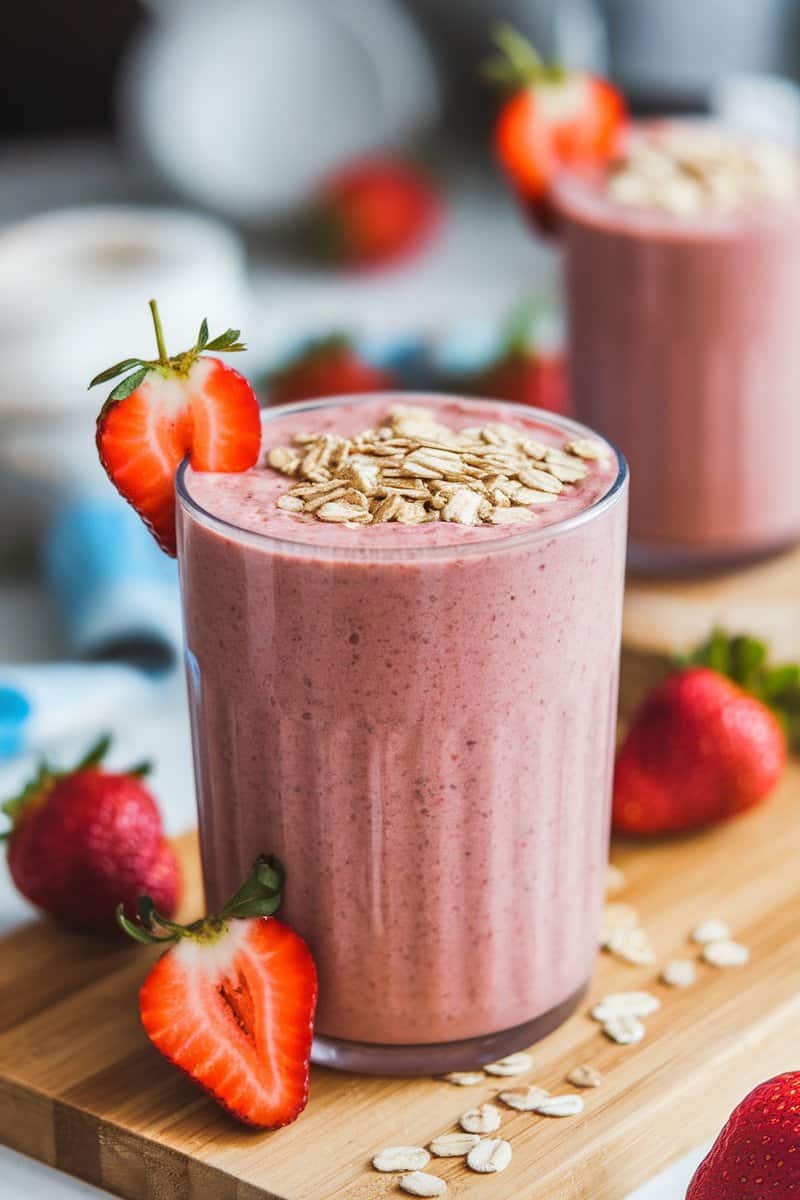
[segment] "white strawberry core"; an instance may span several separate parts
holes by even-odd
[[[589,102],[588,90],[589,82],[585,75],[576,73],[568,75],[565,79],[549,82],[537,83],[535,88],[537,108],[543,118],[549,123],[555,125],[569,120],[578,115]]]
[[[179,965],[190,975],[205,975],[215,978],[221,977],[229,971],[236,956],[247,943],[250,929],[249,921],[231,919],[228,925],[227,931],[217,939],[205,942],[189,938],[181,939],[174,947],[172,952]]]

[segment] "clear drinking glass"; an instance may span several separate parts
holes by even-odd
[[[192,499],[192,472],[184,465],[178,477],[179,545],[204,879],[209,905],[215,906],[238,885],[258,852],[274,852],[287,868],[283,916],[307,938],[319,967],[320,991],[313,1059],[331,1066],[376,1073],[423,1074],[478,1065],[530,1043],[559,1024],[580,1001],[593,968],[607,861],[626,531],[627,467],[609,446],[613,468],[606,493],[578,514],[546,527],[521,527],[496,539],[431,546],[311,545],[247,531],[221,520]],[[289,413],[303,413],[311,423],[321,410],[366,402],[361,397],[268,410],[264,427]],[[507,404],[503,410],[556,427],[566,437],[591,436],[584,426]],[[449,398],[403,395],[400,400],[433,407]]]

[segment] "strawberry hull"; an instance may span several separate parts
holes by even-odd
[[[317,1057],[334,1065],[403,1072],[474,1063],[520,1045],[565,1017],[592,973],[607,857],[625,533],[626,477],[615,459],[592,473],[585,495],[549,505],[531,534],[495,527],[382,525],[358,530],[293,517],[274,508],[286,482],[266,469],[217,478],[185,472],[179,482],[179,542],[205,885],[212,909],[235,885],[256,853],[274,850],[287,869],[282,915],[306,938],[320,970]],[[291,430],[333,428],[348,432],[379,423],[392,398],[271,411],[265,425],[267,445],[283,444]],[[564,441],[564,427],[529,409],[442,400],[447,422],[514,419],[537,436]]]

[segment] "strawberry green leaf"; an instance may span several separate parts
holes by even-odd
[[[197,348],[198,352],[202,351],[208,342],[209,334],[207,319],[205,317],[201,324],[197,341]]]
[[[108,398],[109,401],[116,401],[125,399],[133,393],[144,380],[149,373],[151,368],[147,367],[143,367],[125,379],[113,389]]]
[[[128,358],[108,368],[97,375],[93,378],[89,385],[89,389],[101,383],[106,382],[134,367],[142,364],[142,360],[135,358]]]
[[[98,740],[89,750],[78,763],[74,769],[76,772],[91,769],[99,765],[105,757],[110,747],[112,737],[108,734],[104,734]]]
[[[223,334],[219,335],[211,341],[207,342],[205,346],[205,350],[240,350],[245,348],[243,344],[238,341],[240,334],[240,330],[228,329]]]
[[[800,664],[790,663],[771,665],[768,660],[768,650],[764,642],[745,634],[731,636],[717,627],[705,642],[677,660],[678,666],[706,666],[729,678],[770,708],[783,727],[790,750],[800,754]]]
[[[565,77],[566,71],[560,64],[545,62],[530,42],[508,23],[501,23],[492,29],[492,40],[499,53],[483,64],[481,74],[489,81],[507,88],[520,88],[544,82],[556,82]]]

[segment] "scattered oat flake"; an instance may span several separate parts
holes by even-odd
[[[603,1023],[618,1016],[628,1016],[642,1018],[646,1017],[657,1011],[661,1006],[660,1000],[655,996],[647,992],[639,991],[631,991],[610,994],[602,998],[600,1002],[591,1009],[591,1016],[597,1021]]]
[[[566,1076],[567,1081],[575,1086],[583,1088],[595,1088],[600,1086],[603,1081],[603,1076],[593,1067],[587,1064],[574,1067]]]
[[[498,1097],[501,1102],[508,1107],[522,1112],[535,1111],[539,1104],[550,1095],[545,1089],[532,1085],[526,1088],[510,1090],[500,1092]]]
[[[472,1170],[479,1173],[496,1173],[502,1171],[511,1163],[512,1151],[510,1144],[506,1140],[484,1138],[470,1151],[467,1157],[467,1166]]]
[[[484,1071],[488,1074],[494,1076],[514,1076],[524,1074],[532,1068],[533,1064],[532,1056],[525,1053],[516,1053],[484,1066]]]
[[[724,938],[714,941],[707,942],[704,946],[702,953],[703,959],[710,964],[720,968],[739,967],[745,965],[749,960],[750,954],[748,948],[741,944],[728,938]]]
[[[624,889],[626,885],[626,878],[625,874],[620,868],[613,864],[609,864],[607,868],[606,879],[606,895],[610,896],[618,893]]]
[[[661,980],[670,987],[685,988],[693,985],[696,981],[696,968],[694,962],[689,959],[674,959],[667,962],[661,971]]]
[[[602,1031],[610,1040],[622,1045],[636,1044],[642,1040],[645,1034],[645,1027],[638,1018],[625,1015],[619,1015],[608,1020],[603,1024]]]
[[[617,957],[633,965],[643,966],[652,965],[656,962],[656,956],[648,937],[642,929],[621,929],[612,933],[605,943],[605,948]]]
[[[703,945],[707,943],[732,938],[731,930],[726,922],[717,918],[708,918],[698,925],[692,930],[691,938],[695,943]]]
[[[443,1195],[447,1189],[447,1184],[444,1179],[421,1171],[415,1171],[402,1177],[399,1184],[401,1190],[414,1196],[421,1197],[434,1197]]]
[[[491,1103],[484,1103],[478,1107],[467,1110],[458,1118],[461,1129],[468,1133],[479,1134],[485,1134],[495,1132],[501,1125],[501,1114],[499,1109]]]
[[[383,1149],[375,1155],[372,1161],[373,1168],[380,1172],[415,1171],[420,1170],[426,1166],[430,1158],[428,1151],[422,1147],[414,1146],[396,1146]]]
[[[610,937],[617,931],[636,929],[639,925],[639,917],[637,911],[632,905],[622,902],[614,902],[605,905],[601,919],[600,944],[605,945]]]
[[[464,1157],[480,1140],[480,1136],[474,1133],[464,1132],[455,1132],[440,1134],[429,1143],[429,1148],[432,1154],[438,1157]]]
[[[485,1082],[486,1077],[483,1071],[464,1072],[454,1071],[439,1077],[444,1081],[456,1086],[475,1086]]]
[[[584,1101],[578,1094],[565,1094],[558,1096],[549,1096],[538,1105],[536,1112],[541,1115],[552,1117],[565,1117],[577,1115],[584,1111]]]

